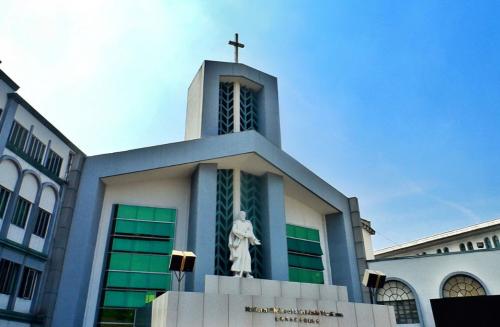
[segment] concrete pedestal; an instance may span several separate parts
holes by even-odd
[[[315,326],[342,327],[346,326],[359,327],[389,327],[396,326],[394,311],[392,307],[387,306],[348,302],[346,287],[341,286],[313,284],[219,276],[205,276],[205,292],[167,292],[153,301],[152,308],[152,316],[151,327],[207,327],[211,326],[224,327],[257,326],[262,327]]]

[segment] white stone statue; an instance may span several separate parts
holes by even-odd
[[[233,223],[232,229],[229,236],[230,259],[233,263],[230,270],[234,272],[234,276],[253,278],[251,274],[251,258],[249,250],[249,245],[261,245],[260,241],[254,236],[252,223],[248,220],[246,220],[246,214],[244,211],[240,211]]]

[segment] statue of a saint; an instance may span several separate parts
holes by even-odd
[[[233,223],[232,229],[229,236],[230,259],[233,263],[230,270],[234,272],[234,276],[253,278],[251,274],[251,258],[249,250],[249,245],[261,245],[260,241],[254,236],[252,223],[248,220],[246,220],[246,214],[244,211],[240,211]]]

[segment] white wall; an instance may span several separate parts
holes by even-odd
[[[28,169],[37,171],[41,180],[41,183],[49,182],[53,184],[58,189],[59,189],[59,185],[55,183],[54,182],[54,181],[46,176],[42,173],[38,171],[32,166],[14,153],[8,149],[4,149],[4,154],[8,155],[15,158],[20,163],[21,167],[23,170]],[[1,176],[1,171],[0,174]]]
[[[423,319],[425,326],[430,327],[435,326],[430,303],[430,299],[441,298],[440,284],[451,274],[457,272],[465,272],[476,276],[486,289],[488,295],[500,295],[500,251],[493,250],[442,255],[414,257],[410,258],[382,259],[379,261],[368,261],[368,268],[384,272],[389,279],[395,277],[403,280],[410,286],[414,288],[423,314]]]
[[[369,260],[373,260],[374,258],[374,253],[373,248],[371,235],[368,231],[363,228],[362,230],[363,240],[364,242],[366,259]]]
[[[185,178],[160,180],[141,182],[125,183],[113,182],[113,185],[107,185],[105,191],[94,258],[89,286],[86,308],[84,319],[84,326],[93,326],[96,306],[99,292],[100,280],[103,267],[106,243],[109,232],[113,204],[123,204],[169,208],[173,208],[177,209],[175,244],[176,249],[186,249],[187,243],[187,237],[190,191],[190,177]]]
[[[59,176],[60,178],[64,178],[66,171],[67,164],[69,159],[70,148],[52,132],[40,122],[23,107],[19,105],[16,111],[15,118],[16,121],[29,130],[32,125],[34,126],[33,135],[35,136],[47,146],[50,139],[51,141],[51,149],[63,158],[61,169]]]
[[[495,235],[500,239],[500,228],[489,232],[485,232],[465,237],[457,238],[451,241],[447,241],[443,242],[430,246],[425,246],[417,249],[413,249],[408,251],[403,252],[391,257],[411,256],[423,253],[421,252],[426,252],[426,254],[435,254],[439,247],[442,251],[446,247],[448,247],[450,252],[460,252],[460,243],[464,243],[467,247],[467,242],[472,242],[475,250],[479,249],[477,246],[477,242],[484,242],[484,238],[487,237],[489,238],[493,248],[494,246],[492,237]],[[482,248],[485,249],[486,247]]]
[[[12,192],[14,190],[18,177],[18,173],[15,165],[9,160],[3,160],[0,164],[0,185],[1,185],[6,188]]]
[[[325,219],[323,214],[310,207],[298,200],[289,196],[285,196],[285,208],[286,222],[289,224],[318,229],[320,236],[320,244],[324,254],[322,257],[323,264],[325,268],[324,273],[324,277],[325,283],[329,284],[331,277],[327,242],[326,225]]]

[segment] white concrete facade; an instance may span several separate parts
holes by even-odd
[[[87,301],[84,322],[84,326],[93,326],[100,287],[100,281],[103,270],[107,239],[109,234],[109,229],[111,225],[112,212],[114,204],[121,204],[147,206],[176,209],[177,213],[176,220],[175,249],[186,249],[187,242],[190,190],[190,177],[185,177],[169,178],[160,180],[148,178],[146,173],[144,177],[144,181],[135,181],[131,182],[116,180],[106,185],[96,246],[94,253],[94,259],[92,267],[91,280],[89,284]],[[175,288],[177,283],[172,283]]]
[[[325,268],[323,272],[325,284],[328,284],[331,279],[330,262],[327,243],[327,237],[325,224],[326,224],[324,215],[320,212],[316,210],[299,200],[290,196],[285,196],[285,215],[287,224],[290,224],[319,230],[320,238],[320,244],[323,251],[322,261]]]
[[[19,105],[16,111],[15,120],[24,127],[29,130],[32,128],[32,134],[36,137],[47,146],[50,140],[50,149],[57,153],[62,159],[62,163],[60,172],[58,177],[64,179],[67,171],[68,162],[70,155],[71,150],[68,145],[66,145],[64,141],[59,138],[30,113],[21,105]]]
[[[431,327],[435,326],[431,307],[430,300],[442,297],[442,287],[445,281],[452,276],[458,274],[463,274],[468,275],[480,282],[485,289],[488,295],[500,295],[500,250],[486,250],[479,251],[456,253],[437,255],[427,255],[415,257],[406,257],[387,259],[382,259],[368,262],[369,268],[384,272],[387,276],[387,280],[397,280],[402,282],[412,289],[417,300],[417,305],[420,310],[420,317],[421,326]]]
[[[348,302],[346,288],[341,286],[313,284],[219,276],[206,276],[204,293],[194,292],[167,292],[153,301],[151,327],[202,327],[213,326],[222,327],[239,326],[250,327],[287,326],[370,327],[389,327],[396,326],[393,308],[389,306],[375,305]],[[336,316],[319,315],[319,311],[340,314]],[[251,309],[270,309],[268,312],[255,312]],[[307,323],[289,320],[308,319]],[[277,310],[293,310],[286,313]]]

